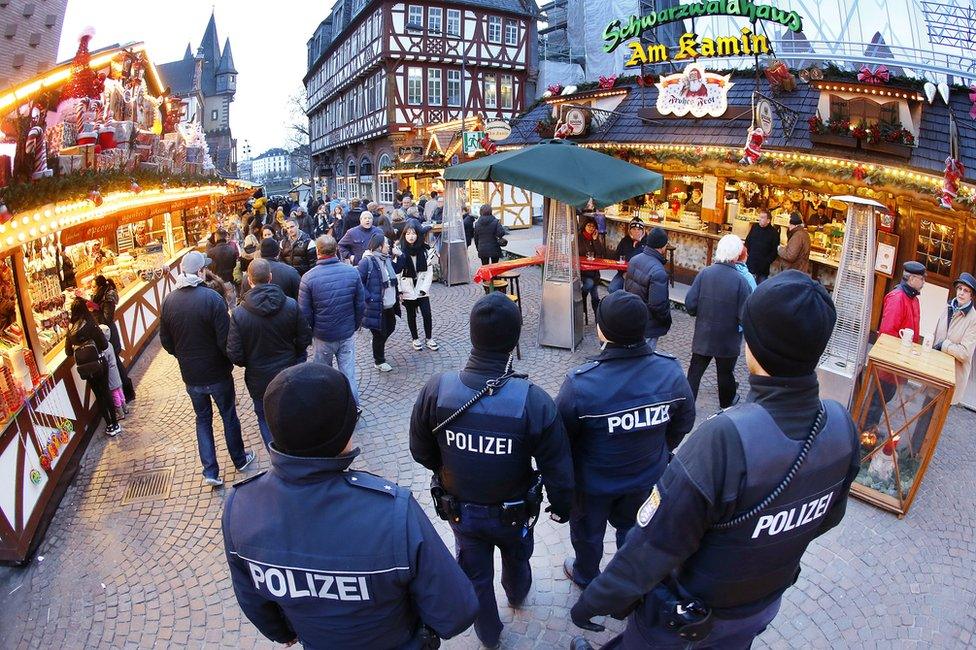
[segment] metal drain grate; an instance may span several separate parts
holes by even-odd
[[[130,476],[122,501],[122,505],[152,500],[168,498],[171,490],[174,473],[174,467],[136,472]]]

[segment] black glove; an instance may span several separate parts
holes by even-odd
[[[580,600],[572,608],[570,613],[572,622],[579,628],[593,632],[601,632],[605,630],[604,626],[590,621],[590,613],[586,611]]]
[[[569,516],[567,515],[560,514],[554,511],[552,505],[545,508],[545,512],[550,513],[550,519],[558,523],[563,524],[569,522]]]

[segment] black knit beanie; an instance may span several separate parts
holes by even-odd
[[[833,301],[823,286],[805,274],[795,270],[786,270],[761,283],[746,302],[742,319],[744,338],[753,356],[766,372],[773,376],[803,376],[814,372],[831,336],[836,320],[836,311]]]
[[[484,351],[509,353],[516,347],[520,334],[522,321],[519,309],[507,295],[501,292],[493,292],[477,300],[470,313],[470,336],[473,348]]]
[[[648,320],[648,311],[646,305],[637,295],[624,291],[617,291],[608,295],[600,301],[596,316],[598,325],[605,338],[610,342],[621,345],[630,345],[644,341],[645,328]]]
[[[667,245],[669,240],[667,231],[660,227],[654,227],[647,236],[645,240],[645,245],[650,248],[655,249],[663,248]]]
[[[264,239],[260,243],[260,250],[261,258],[266,259],[277,259],[280,252],[280,244],[273,238],[269,237]]]
[[[280,372],[268,385],[263,402],[268,426],[271,432],[275,449],[285,454],[306,457],[334,457],[340,454],[349,442],[357,421],[356,403],[348,380],[342,373],[323,363],[308,362],[298,364]]]

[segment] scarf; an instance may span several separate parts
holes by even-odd
[[[902,281],[899,286],[905,294],[911,298],[915,298],[919,296],[920,291],[910,286],[906,281]]]
[[[966,316],[973,307],[973,302],[971,301],[964,306],[960,307],[957,298],[953,298],[948,304],[948,314],[950,323],[957,313],[961,313]]]

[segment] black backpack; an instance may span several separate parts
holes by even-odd
[[[105,361],[99,352],[94,341],[89,340],[76,347],[74,351],[74,356],[77,370],[81,378],[85,380],[90,380],[100,378],[107,370]]]

